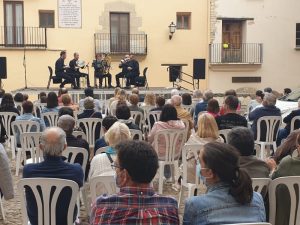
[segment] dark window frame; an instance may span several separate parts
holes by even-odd
[[[39,27],[42,28],[55,28],[55,10],[39,10]],[[44,14],[53,14],[53,25],[50,25],[48,24],[44,26],[42,26],[41,21],[41,15]]]
[[[192,21],[191,23],[192,13],[190,12],[177,12],[176,15],[176,21],[177,29],[180,30],[191,30],[191,25]],[[188,27],[185,27],[184,24],[184,17],[187,16],[188,16]],[[178,21],[179,17],[182,17],[180,18],[182,26],[178,26]]]
[[[300,48],[300,23],[296,23],[296,31],[295,40],[296,38],[295,43],[297,48]]]

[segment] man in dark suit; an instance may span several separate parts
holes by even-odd
[[[64,61],[66,58],[66,51],[62,51],[60,54],[60,58],[56,61],[55,66],[55,72],[56,76],[62,79],[64,79],[65,80],[61,83],[60,88],[63,88],[65,84],[69,83],[73,84],[73,87],[76,88],[75,81],[75,80],[70,73],[66,72],[67,67],[65,66]]]
[[[23,178],[54,178],[70,180],[75,182],[78,184],[78,188],[82,187],[84,178],[83,170],[79,164],[70,164],[63,161],[62,152],[67,148],[66,139],[66,134],[61,128],[53,127],[49,128],[42,134],[40,147],[44,154],[44,161],[40,163],[36,163],[30,164],[25,165],[23,171]],[[71,197],[71,193],[69,189],[64,189],[60,195],[56,208],[56,224],[67,224],[67,218],[68,208]],[[26,189],[27,212],[29,218],[30,224],[34,225],[38,225],[38,211],[36,201],[33,193],[31,189],[27,188]],[[74,210],[73,219],[75,221],[77,214],[77,206]]]
[[[80,72],[80,69],[82,69],[86,66],[78,67],[81,66],[77,64],[77,63],[79,59],[79,55],[76,51],[74,54],[74,58],[69,62],[69,68],[68,72],[72,74],[76,81],[76,86],[80,88],[80,77],[85,77],[87,80],[87,87],[90,87],[90,84],[89,75],[85,73]]]
[[[293,111],[283,119],[283,121],[286,125],[285,128],[279,130],[278,136],[276,142],[278,147],[280,145],[283,139],[287,138],[291,131],[290,129],[291,127],[291,122],[294,117],[299,116],[300,116],[300,98],[298,101],[298,109],[297,109]],[[300,127],[300,121],[298,120],[296,120],[294,125],[294,129],[299,129]]]
[[[128,89],[130,85],[135,85],[135,81],[136,79],[140,74],[139,65],[138,61],[133,57],[135,56],[131,54],[130,57],[130,59],[128,63],[128,68],[127,66],[128,73],[124,76],[127,78],[126,81],[126,86]]]
[[[120,65],[119,63],[119,68],[123,69],[122,70],[120,73],[116,74],[116,86],[119,87],[120,87],[120,78],[125,78],[127,73],[128,73],[128,65],[130,58],[130,56],[128,55],[124,55],[126,56],[122,59]]]

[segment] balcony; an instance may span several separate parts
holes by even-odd
[[[145,34],[117,34],[101,33],[97,33],[94,35],[95,43],[95,52],[98,53],[120,54],[127,54],[146,55],[147,53],[147,35]]]
[[[232,65],[259,65],[263,63],[263,44],[259,43],[242,43],[233,45],[229,44],[225,44],[218,43],[214,44],[210,44],[209,49],[209,54],[210,65],[223,65],[227,64]]]
[[[46,49],[47,47],[47,32],[46,28],[34,27],[25,27],[1,26],[0,29],[0,48],[19,48],[40,49]]]

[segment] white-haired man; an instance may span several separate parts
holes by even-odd
[[[24,166],[23,173],[23,178],[54,178],[71,180],[76,182],[80,188],[81,186],[82,188],[84,176],[82,168],[79,164],[70,164],[63,161],[62,154],[63,150],[65,150],[67,146],[66,141],[66,135],[64,131],[60,128],[56,127],[52,127],[45,130],[41,137],[40,149],[44,152],[44,162],[33,164],[28,164]],[[71,195],[70,190],[65,189],[61,194],[58,200],[59,202],[56,209],[56,224],[67,224],[67,219],[68,203],[70,199]],[[33,225],[38,225],[38,211],[34,195],[31,190],[27,190],[26,195],[27,207],[27,211],[30,222]],[[74,211],[74,222],[77,214],[77,207]]]
[[[252,127],[251,128],[253,132],[254,136],[255,140],[257,136],[257,122],[259,118],[266,116],[281,116],[281,114],[280,109],[275,106],[276,104],[276,96],[270,93],[267,93],[266,91],[262,104],[263,106],[256,109],[249,113],[249,121],[253,121]],[[266,132],[261,132],[264,133]]]

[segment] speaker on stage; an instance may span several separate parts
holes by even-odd
[[[176,82],[176,79],[180,77],[181,73],[181,71],[182,67],[180,66],[169,66],[169,82]]]
[[[206,60],[204,59],[194,59],[193,62],[193,79],[205,79],[206,73]]]
[[[7,79],[7,62],[6,57],[0,57],[0,79]]]

